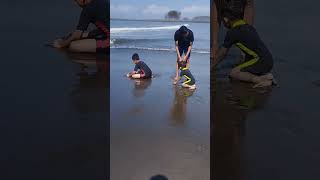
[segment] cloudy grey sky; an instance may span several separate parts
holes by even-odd
[[[139,19],[163,19],[166,13],[171,10],[177,10],[181,12],[183,17],[187,17],[191,18],[197,16],[209,16],[210,12],[210,0],[111,0],[110,6],[111,12],[111,18]]]

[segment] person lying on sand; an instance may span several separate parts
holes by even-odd
[[[137,79],[143,78],[144,79],[152,78],[152,72],[150,68],[142,61],[140,59],[138,54],[136,53],[134,53],[132,57],[132,60],[135,65],[134,71],[131,72],[127,74],[127,77],[131,77]]]
[[[182,82],[182,86],[190,89],[196,89],[195,81],[196,83],[195,79],[191,73],[191,71],[189,69],[188,62],[186,61],[180,61],[179,60],[178,65],[180,72],[180,76],[174,80],[174,84],[177,84],[181,77],[184,77],[185,79],[183,83]]]
[[[245,53],[245,62],[235,67],[230,73],[230,77],[242,81],[251,82],[255,84],[253,88],[259,87],[270,86],[275,82],[272,74],[270,73],[273,67],[273,58],[271,54],[265,45],[260,38],[254,27],[248,24],[242,19],[232,13],[231,11],[225,10],[222,16],[223,18],[222,20],[225,27],[229,30],[226,35],[223,46],[218,50],[217,59],[213,61],[213,66],[215,66],[222,61],[234,43],[238,47]]]
[[[176,70],[176,76],[174,81],[177,81],[179,78],[179,63],[183,61],[186,62],[188,68],[189,65],[192,47],[194,39],[194,36],[192,31],[185,26],[181,26],[175,33],[174,37],[176,48],[177,57]],[[182,58],[184,53],[184,58]]]
[[[107,49],[110,45],[108,22],[109,24],[108,4],[109,0],[74,0],[82,9],[78,25],[75,31],[71,33],[67,36],[63,38],[58,39],[54,41],[52,46],[56,48],[67,48],[73,52],[96,53],[103,52],[101,53],[106,53]],[[94,24],[97,27],[93,31],[87,32],[90,23]]]

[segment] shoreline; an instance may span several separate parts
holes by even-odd
[[[172,22],[187,23],[210,23],[210,21],[194,21],[190,20],[186,21],[182,20],[169,20],[153,19],[128,19],[114,18],[110,18],[110,20],[123,21],[136,21],[151,22]]]

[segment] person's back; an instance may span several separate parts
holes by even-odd
[[[141,73],[145,75],[145,78],[151,78],[152,76],[152,72],[151,70],[146,63],[140,60],[135,66],[135,70],[134,68],[135,71],[140,70],[143,72]]]
[[[188,45],[189,47],[191,42],[192,44],[194,40],[194,36],[192,30],[189,29],[184,26],[181,27],[181,28],[176,31],[174,36],[174,40],[178,42],[178,46],[181,48],[188,48]],[[183,30],[181,29],[184,28]],[[183,35],[186,34],[188,35]]]
[[[246,24],[242,24],[244,25],[240,25],[240,26],[230,30],[230,33],[233,33],[235,37],[236,36],[238,43],[236,43],[237,46],[241,46],[241,44],[243,45],[254,52],[260,57],[270,57],[271,55],[270,51],[268,49],[265,45],[263,41],[261,39],[255,28],[253,26]],[[243,51],[243,48],[239,48],[242,49]],[[244,52],[247,53],[249,52]]]

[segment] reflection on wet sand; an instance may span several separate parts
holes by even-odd
[[[109,83],[109,71],[108,73],[109,65],[109,60],[107,54],[98,54],[70,53],[66,53],[69,60],[79,65],[78,73],[76,73],[77,80],[73,86],[73,90],[70,94],[71,98],[76,110],[81,113],[98,112],[108,112],[108,103],[109,99],[108,95]]]
[[[213,179],[230,179],[242,180],[247,179],[246,158],[246,142],[244,142],[246,131],[247,116],[252,112],[262,108],[266,102],[271,92],[271,88],[261,89],[253,89],[251,84],[234,81],[234,83],[226,79],[216,79],[214,76],[216,72],[211,73],[214,74],[211,79],[211,86],[213,91],[211,112],[212,124],[212,156],[211,160],[213,169],[212,175]]]
[[[145,96],[146,90],[150,87],[152,83],[152,79],[132,79],[132,80],[134,83],[133,94],[136,98],[140,98],[144,96]]]
[[[187,88],[185,88],[178,86],[174,86],[174,98],[172,107],[170,113],[170,117],[172,125],[173,126],[184,126],[186,118],[187,110],[187,99],[193,95],[194,91]]]

